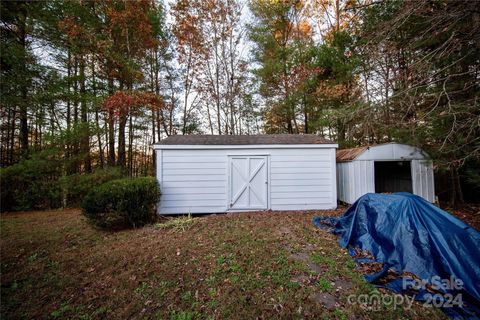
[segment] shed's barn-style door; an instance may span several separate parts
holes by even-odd
[[[268,209],[268,169],[267,156],[229,156],[229,201],[228,205],[229,209],[240,209],[244,210],[255,209]]]

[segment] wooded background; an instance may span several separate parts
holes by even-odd
[[[306,0],[179,0],[166,3],[151,0],[133,1],[108,0],[90,1],[1,1],[1,125],[0,165],[3,169],[45,181],[44,187],[66,177],[77,177],[105,168],[118,167],[122,175],[138,176],[154,174],[154,156],[151,145],[172,134],[192,134],[315,133],[338,142],[341,148],[394,141],[420,146],[434,158],[439,182],[444,183],[438,194],[454,204],[463,202],[464,194],[477,201],[480,182],[480,7],[476,1]]]

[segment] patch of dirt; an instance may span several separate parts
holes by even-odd
[[[354,286],[351,281],[348,281],[344,279],[340,278],[339,278],[334,281],[335,285],[334,286],[336,290],[341,291],[347,291],[351,290]]]
[[[326,271],[325,270],[322,266],[319,265],[309,261],[307,264],[307,265],[310,269],[312,271],[318,274],[321,274]]]
[[[297,261],[308,262],[310,259],[310,255],[308,253],[304,252],[300,252],[291,255],[291,258]]]
[[[310,284],[310,277],[307,275],[303,274],[299,274],[295,276],[291,279],[292,282],[306,285]]]
[[[326,308],[329,309],[333,309],[338,306],[338,304],[336,298],[332,294],[319,292],[316,292],[310,295],[310,299],[320,304]]]

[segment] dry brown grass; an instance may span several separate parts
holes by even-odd
[[[78,210],[51,211],[6,214],[1,217],[1,319],[8,319],[145,319],[207,319],[338,318],[437,318],[443,317],[438,311],[415,305],[412,310],[395,310],[388,306],[375,313],[347,303],[347,296],[352,293],[368,293],[373,289],[353,267],[352,261],[344,249],[339,248],[333,236],[314,227],[311,222],[312,216],[339,214],[341,211],[261,213],[250,213],[199,217],[186,229],[148,227],[112,233],[96,229],[87,223]]]

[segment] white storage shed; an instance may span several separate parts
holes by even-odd
[[[337,145],[316,135],[282,135],[181,135],[171,136],[155,144],[157,177],[161,191],[159,214],[212,213],[231,211],[334,209],[337,202],[335,156]]]
[[[428,155],[422,150],[413,146],[395,143],[389,143],[364,147],[338,150],[336,155],[337,165],[337,185],[338,199],[346,203],[352,204],[360,197],[367,193],[378,193],[409,192],[420,196],[431,202],[435,202],[433,164]]]

